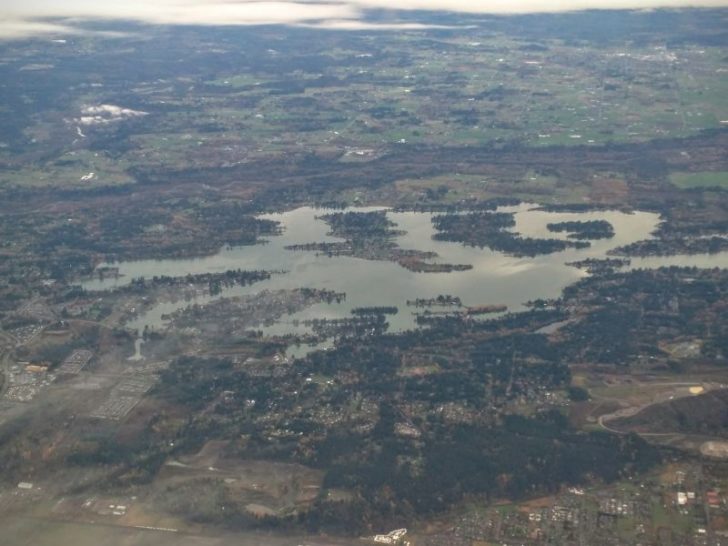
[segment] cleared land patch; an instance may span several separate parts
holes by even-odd
[[[717,172],[679,173],[675,173],[670,176],[670,182],[681,189],[704,188],[713,187],[715,188],[728,189],[728,171],[719,171]]]

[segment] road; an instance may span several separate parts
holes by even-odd
[[[620,418],[631,417],[652,406],[692,396],[697,396],[693,393],[687,393],[683,394],[672,394],[668,396],[659,397],[648,403],[642,405],[623,408],[611,413],[599,416],[598,421],[599,426],[608,431],[617,434],[628,434],[630,431],[623,431],[609,426],[607,422]],[[704,389],[698,394],[703,394],[718,389],[725,388],[725,384],[711,383],[685,382],[669,382],[667,383],[658,383],[646,384],[646,386],[655,387],[687,387],[700,386]],[[656,437],[685,436],[680,432],[674,432],[656,433],[642,432],[638,435],[645,437]],[[605,397],[600,398],[620,402],[620,400],[615,398],[609,399]]]
[[[11,353],[16,341],[13,336],[2,330],[0,330],[0,398],[3,397],[9,385],[9,368],[11,364]]]

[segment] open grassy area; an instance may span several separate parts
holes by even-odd
[[[728,171],[720,171],[716,172],[680,173],[675,173],[670,176],[670,182],[681,189],[704,188],[715,188],[728,189]]]
[[[664,527],[669,528],[678,533],[683,534],[689,533],[693,527],[693,519],[688,515],[677,514],[673,511],[668,511],[658,499],[653,503],[652,516],[653,525],[657,528]]]
[[[19,169],[0,171],[0,187],[19,187],[91,188],[129,184],[134,183],[134,179],[127,174],[126,170],[129,166],[129,162],[123,158],[119,159],[112,158],[103,153],[96,153],[86,150],[70,151],[54,161],[47,163],[31,164]]]

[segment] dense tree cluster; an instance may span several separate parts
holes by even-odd
[[[515,219],[513,213],[495,212],[472,212],[463,214],[440,215],[433,217],[433,225],[438,232],[433,237],[438,240],[461,242],[466,245],[484,247],[518,256],[533,256],[561,251],[570,248],[584,248],[589,246],[589,242],[577,241],[568,241],[557,239],[539,239],[523,237],[507,229],[515,226]]]
[[[142,277],[133,279],[125,290],[135,292],[143,292],[149,288],[160,287],[177,287],[193,285],[207,285],[210,293],[214,295],[220,293],[222,289],[237,285],[244,286],[270,278],[271,273],[267,271],[251,271],[238,269],[217,273],[189,274],[183,277],[163,276],[156,276],[149,278]]]
[[[331,234],[348,240],[356,241],[367,238],[389,238],[401,233],[392,229],[395,224],[387,218],[386,211],[361,212],[350,211],[344,212],[339,212],[327,214],[320,217],[323,220],[331,227]]]
[[[728,354],[728,330],[724,303],[728,297],[728,276],[724,270],[707,270],[671,267],[654,270],[637,270],[626,273],[606,273],[598,279],[585,279],[565,289],[563,299],[565,305],[578,305],[592,310],[579,321],[568,325],[562,330],[564,337],[560,347],[562,354],[576,362],[584,361],[628,365],[641,355],[666,357],[658,347],[658,341],[695,337],[702,339],[701,351],[706,356],[727,358]]]
[[[578,239],[600,239],[611,238],[615,235],[613,227],[607,220],[593,220],[591,221],[567,221],[547,224],[547,230],[554,232],[567,232],[569,238]]]

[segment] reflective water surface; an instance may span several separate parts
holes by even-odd
[[[122,277],[87,281],[82,285],[89,290],[101,290],[123,285],[134,278],[161,275],[175,276],[224,271],[231,269],[284,271],[252,286],[227,288],[219,295],[196,298],[195,303],[204,303],[217,298],[249,294],[264,290],[290,289],[301,287],[325,289],[346,293],[346,300],[340,303],[315,305],[262,330],[269,334],[282,334],[306,331],[299,321],[314,318],[340,318],[349,316],[351,308],[372,306],[398,306],[399,314],[387,316],[391,331],[399,331],[416,327],[414,317],[406,302],[418,298],[432,298],[442,294],[458,296],[465,305],[505,304],[511,312],[521,310],[530,299],[558,297],[563,288],[587,274],[566,263],[589,258],[603,258],[614,248],[648,238],[659,224],[659,215],[648,212],[601,211],[578,213],[559,213],[540,211],[526,204],[504,210],[516,211],[515,231],[526,237],[543,238],[565,238],[566,233],[549,233],[545,225],[551,222],[605,219],[614,226],[614,238],[595,241],[586,249],[573,249],[531,258],[519,258],[490,250],[433,240],[432,213],[388,211],[388,217],[405,233],[394,239],[401,248],[437,252],[436,262],[473,265],[472,270],[447,273],[418,273],[409,271],[395,263],[340,256],[329,257],[315,252],[286,250],[288,245],[339,240],[328,235],[328,225],[315,217],[330,211],[305,207],[286,212],[261,216],[281,223],[282,235],[270,237],[266,244],[226,248],[214,255],[199,259],[130,261],[116,264]],[[728,267],[728,252],[712,255],[633,258],[631,268],[677,265],[705,267]],[[190,302],[180,301],[173,303],[160,303],[128,325],[133,328],[160,327],[164,325],[163,315],[187,306]],[[356,208],[357,211],[377,210],[372,208]]]

